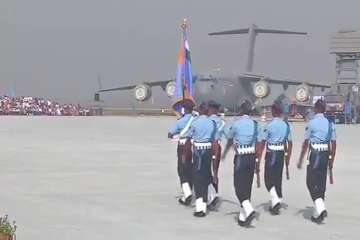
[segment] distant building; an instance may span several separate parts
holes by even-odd
[[[351,30],[347,31],[341,31],[331,36],[330,45],[330,53],[335,54],[336,58],[336,83],[334,87],[333,92],[337,94],[342,94],[346,100],[350,102],[354,105],[359,107],[360,103],[359,99],[360,75],[360,32]],[[355,113],[355,117],[357,117],[359,113]]]

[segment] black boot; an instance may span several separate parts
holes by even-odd
[[[322,211],[320,215],[317,217],[312,216],[311,218],[311,222],[312,221],[318,224],[322,223],[327,216],[328,216],[328,212],[325,210],[323,211]]]
[[[197,217],[205,217],[206,215],[206,213],[202,211],[198,212],[194,212],[194,216]]]
[[[255,219],[256,215],[256,212],[254,211],[246,218],[245,222],[244,222],[246,227],[249,227],[254,219]]]
[[[321,215],[324,220],[327,216],[328,218],[328,213],[325,209],[320,215]]]
[[[244,221],[242,221],[238,219],[237,221],[240,226],[245,227],[246,226],[246,222]]]
[[[279,215],[280,211],[281,205],[282,204],[278,203],[273,207],[272,208],[270,205],[269,210],[272,215]]]
[[[213,201],[210,203],[208,207],[210,211],[215,211],[217,210],[217,206],[220,200],[219,197],[215,197]]]
[[[188,206],[191,204],[192,200],[192,195],[188,196],[190,197],[187,197],[184,201],[183,198],[180,198],[178,201],[181,205]]]
[[[311,221],[315,223],[320,224],[322,223],[324,219],[322,215],[317,216],[319,217],[315,217],[313,216],[311,217]]]

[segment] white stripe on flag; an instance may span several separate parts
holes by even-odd
[[[185,49],[189,51],[190,51],[190,49],[188,41],[186,39],[185,44]]]

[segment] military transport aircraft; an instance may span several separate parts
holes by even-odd
[[[226,108],[233,109],[242,103],[246,99],[256,103],[259,99],[263,99],[270,95],[270,84],[274,84],[281,85],[284,91],[287,90],[289,86],[293,85],[297,86],[294,96],[298,102],[307,102],[311,97],[312,93],[312,89],[317,87],[324,91],[325,88],[330,88],[330,85],[325,85],[292,80],[277,79],[259,74],[252,73],[254,58],[255,44],[256,36],[261,33],[274,34],[286,34],[305,35],[308,33],[302,32],[298,32],[258,28],[254,23],[249,28],[210,33],[209,36],[222,35],[249,34],[249,41],[246,72],[237,77],[214,77],[210,76],[206,77],[194,76],[193,80],[195,84],[195,98],[196,102],[207,101],[211,99],[220,103]],[[139,101],[147,101],[151,96],[151,88],[157,86],[161,87],[165,92],[169,98],[174,97],[176,86],[174,79],[161,81],[150,81],[132,85],[99,90],[95,95],[95,100],[99,102],[101,93],[125,90],[134,90],[134,97]]]

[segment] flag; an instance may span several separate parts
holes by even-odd
[[[185,18],[182,25],[182,36],[181,45],[178,58],[178,63],[176,75],[176,87],[174,99],[174,102],[172,106],[174,110],[177,114],[181,114],[181,108],[182,110],[181,101],[187,99],[191,100],[195,105],[194,96],[194,91],[191,58],[190,53],[190,49],[188,40],[187,27],[187,23]]]

